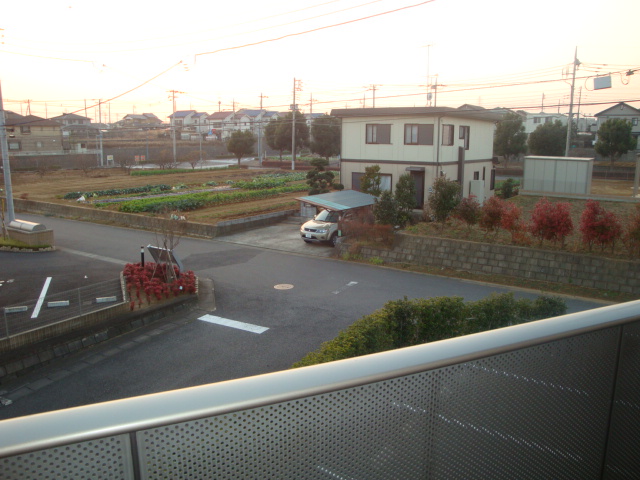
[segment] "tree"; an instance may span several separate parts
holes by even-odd
[[[563,125],[558,119],[554,122],[549,122],[538,126],[535,131],[530,134],[528,142],[530,152],[534,155],[549,156],[563,156],[565,152],[566,143],[567,127]]]
[[[374,165],[365,167],[365,173],[360,179],[360,189],[363,193],[367,193],[377,197],[379,197],[382,191],[381,188],[381,180],[380,169],[379,165]]]
[[[287,140],[290,146],[290,136],[288,141],[284,135],[279,134],[279,131],[282,129],[281,124],[283,119],[276,118],[269,121],[265,128],[264,133],[266,141],[268,146],[273,149],[279,151],[280,162],[282,159],[282,155],[284,150],[287,146]]]
[[[333,186],[334,174],[332,171],[326,171],[324,167],[328,165],[328,160],[321,158],[315,158],[310,162],[315,168],[307,173],[306,178],[307,178],[306,183],[310,186],[309,195],[321,194],[330,192]]]
[[[411,212],[416,206],[416,189],[414,180],[410,173],[405,173],[399,177],[398,182],[396,183],[394,196],[398,211],[398,223],[403,226],[411,220]]]
[[[202,162],[201,151],[197,150],[194,150],[190,151],[186,154],[182,156],[181,160],[190,164],[193,170]]]
[[[376,223],[387,225],[395,225],[397,222],[397,209],[396,202],[392,194],[389,190],[386,190],[381,192],[380,196],[376,200],[373,210]]]
[[[432,192],[429,196],[427,201],[428,205],[434,216],[435,220],[443,224],[454,210],[460,201],[460,197],[461,191],[460,184],[455,181],[448,180],[445,176],[439,176],[434,182],[432,186]]]
[[[281,118],[275,120],[271,120],[265,129],[265,135],[268,146],[280,152],[280,160],[282,160],[282,151],[287,150],[292,151],[292,127],[293,113],[287,113]],[[309,129],[302,113],[296,112],[295,121],[296,145],[296,152],[301,148],[308,146],[309,140]]]
[[[174,160],[173,151],[170,149],[162,149],[156,157],[155,163],[159,168],[164,169],[169,169],[173,168],[174,164]]]
[[[611,166],[625,153],[636,148],[637,141],[631,134],[632,128],[632,124],[624,119],[616,119],[612,118],[605,121],[599,128],[597,133],[598,139],[595,145],[596,152],[604,157],[609,157]]]
[[[340,119],[332,116],[325,115],[314,120],[311,126],[311,136],[312,140],[310,144],[311,151],[328,159],[340,153],[340,137],[341,133],[340,128],[341,124]]]
[[[248,130],[246,131],[234,131],[227,143],[227,150],[231,153],[233,153],[238,160],[238,166],[240,163],[242,156],[249,155],[254,152],[253,147],[255,143],[255,136]]]
[[[526,143],[527,137],[523,123],[522,117],[518,114],[513,112],[508,112],[498,124],[494,136],[494,154],[504,156],[505,160],[505,166],[514,157],[526,152]]]

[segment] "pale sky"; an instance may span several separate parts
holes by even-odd
[[[640,68],[640,3],[636,0],[539,0],[532,2],[513,0],[239,0],[193,0],[181,3],[141,1],[35,0],[28,2],[0,2],[0,78],[5,109],[26,115],[28,104],[32,114],[47,118],[71,111],[85,116],[85,108],[118,96],[102,107],[103,121],[116,121],[129,113],[154,113],[165,122],[172,109],[171,90],[178,91],[175,109],[213,113],[220,109],[259,108],[262,93],[264,108],[286,112],[293,101],[293,78],[303,81],[295,101],[304,112],[329,112],[333,108],[372,107],[375,86],[375,107],[426,106],[427,74],[438,83],[437,106],[457,107],[463,104],[541,111],[544,101],[544,112],[569,112],[570,82],[561,80],[569,75],[576,46],[581,64],[577,72],[574,114],[580,101],[580,113],[593,115],[622,100],[640,109],[640,70],[630,77],[625,72]],[[593,76],[612,73],[612,89],[593,91]],[[97,108],[88,108],[86,115],[97,122]]]

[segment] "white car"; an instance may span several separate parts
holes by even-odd
[[[308,243],[317,242],[315,243],[328,242],[333,246],[337,245],[338,237],[338,223],[341,219],[341,214],[338,212],[323,210],[311,220],[303,224],[300,229],[301,238]]]

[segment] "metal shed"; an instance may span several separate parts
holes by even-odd
[[[528,191],[575,194],[590,194],[594,158],[565,157],[525,156],[524,160],[523,181],[522,190]]]
[[[372,195],[352,190],[344,190],[324,194],[314,195],[296,198],[300,203],[301,215],[310,217],[314,216],[318,207],[324,209],[331,211],[341,211],[365,208],[371,208],[375,203],[376,197]]]

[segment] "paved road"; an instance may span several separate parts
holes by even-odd
[[[517,297],[535,298],[536,294],[502,287],[345,262],[320,256],[303,255],[275,249],[287,242],[276,242],[268,249],[246,245],[253,233],[217,240],[182,239],[177,249],[186,266],[201,277],[214,279],[217,309],[213,312],[197,309],[100,345],[1,386],[0,396],[13,400],[13,404],[0,409],[0,419],[219,381],[284,369],[362,316],[368,314],[392,299],[458,295],[468,300],[477,300],[495,292],[515,291]],[[42,257],[41,275],[49,275],[48,265],[60,255],[63,260],[76,261],[64,273],[77,279],[91,264],[94,271],[118,269],[118,262],[137,261],[139,246],[153,243],[154,235],[148,232],[29,215],[27,220],[39,221],[54,229],[60,252]],[[589,309],[602,304],[572,298],[568,303],[570,311]],[[294,236],[301,246],[310,248],[309,252],[329,252],[330,247],[303,244],[297,237],[297,227],[293,225]],[[18,283],[21,272],[14,264],[9,270]],[[30,278],[35,279],[38,273],[30,265]],[[291,224],[280,226],[283,232],[290,232]]]

